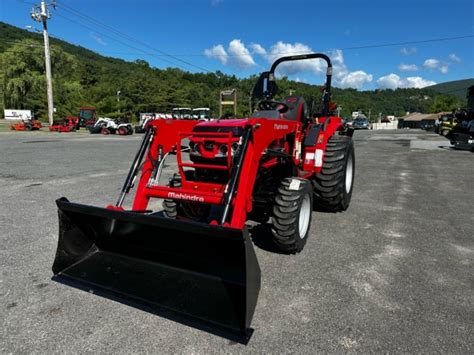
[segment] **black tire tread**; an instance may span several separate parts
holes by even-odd
[[[300,238],[299,233],[299,215],[302,201],[304,197],[312,188],[311,182],[305,179],[291,177],[283,179],[280,186],[277,190],[277,194],[274,199],[274,203],[272,213],[272,230],[273,240],[281,252],[293,254],[300,252],[304,248],[309,232],[309,225],[307,234],[305,238]],[[290,190],[289,188],[293,179],[300,179],[300,185],[298,190]]]
[[[313,175],[313,189],[315,197],[315,204],[325,210],[335,212],[340,212],[347,209],[350,202],[352,189],[348,195],[345,189],[345,174],[348,155],[351,154],[353,159],[353,164],[355,164],[352,138],[347,136],[335,136],[331,137],[327,143],[323,166],[321,172]]]

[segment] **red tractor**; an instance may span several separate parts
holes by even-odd
[[[60,133],[71,132],[75,132],[77,129],[79,122],[79,121],[78,117],[77,117],[70,116],[66,118],[60,123],[56,123],[50,126],[49,129],[51,131],[55,131]]]
[[[117,299],[243,342],[248,341],[252,331],[250,327],[260,287],[260,270],[246,224],[248,219],[269,224],[274,245],[285,254],[302,252],[310,233],[313,207],[336,212],[347,210],[352,196],[355,163],[352,136],[353,130],[346,128],[340,118],[331,115],[331,87],[332,65],[328,56],[318,53],[279,58],[268,72],[262,73],[253,91],[254,98],[259,99],[258,110],[248,118],[204,122],[192,120],[154,120],[149,125],[116,204],[101,208],[73,203],[64,198],[58,200],[60,232],[56,257],[53,267],[55,280]],[[322,58],[328,65],[320,112],[311,118],[304,98],[293,95],[276,101],[277,89],[274,72],[281,62]],[[160,179],[165,160],[175,154],[177,163],[176,173],[168,183],[162,184]],[[138,178],[138,182],[131,210],[125,210],[122,204]],[[152,211],[151,199],[163,199],[164,211]]]
[[[79,114],[77,118],[78,119],[76,128],[92,126],[96,122],[97,118],[96,108],[92,107],[81,107],[79,110]]]
[[[56,122],[51,126],[49,128],[50,131],[54,131],[62,133],[67,132],[73,132],[80,129],[82,127],[89,127],[94,126],[97,119],[96,110],[94,107],[80,107],[78,116],[69,116],[61,122]]]
[[[17,122],[12,123],[10,127],[12,129],[10,130],[23,131],[27,131],[40,130],[42,127],[42,123],[38,120],[33,119],[31,120],[24,120]]]

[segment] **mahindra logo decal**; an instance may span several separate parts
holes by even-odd
[[[274,128],[275,130],[279,130],[288,129],[288,125],[282,124],[274,124]]]
[[[175,199],[187,200],[191,201],[204,202],[204,198],[196,195],[190,195],[182,193],[168,192],[168,198]]]

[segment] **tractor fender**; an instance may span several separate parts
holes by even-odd
[[[306,171],[312,171],[313,173],[317,173],[321,171],[324,159],[324,155],[326,150],[326,146],[329,139],[337,132],[343,130],[344,126],[342,120],[338,117],[324,117],[319,119],[319,124],[313,124],[308,126],[306,130],[306,137],[304,146],[305,146],[303,159],[303,169]]]

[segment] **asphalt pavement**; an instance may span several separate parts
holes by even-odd
[[[246,346],[77,289],[53,282],[51,268],[56,250],[58,227],[55,199],[65,196],[71,201],[100,206],[115,202],[141,136],[92,136],[84,133],[54,134],[43,132],[0,132],[0,353],[240,353],[390,352],[401,353],[474,353],[474,153],[451,150],[447,140],[431,133],[411,129],[407,131],[356,131],[354,136],[356,153],[356,174],[351,206],[343,213],[313,212],[311,233],[303,253],[289,256],[275,253],[260,240],[255,247],[262,273],[262,286],[252,325],[256,332]]]

